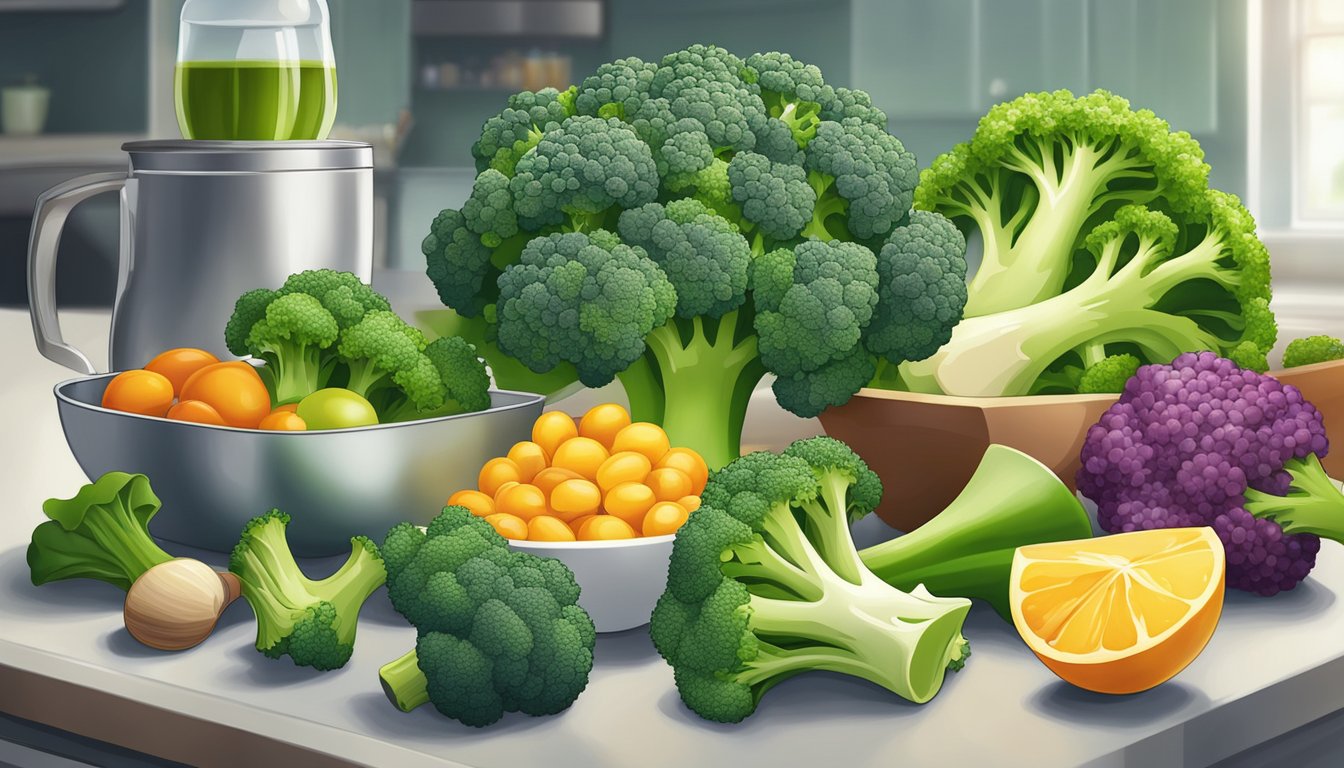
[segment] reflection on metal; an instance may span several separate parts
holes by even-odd
[[[463,36],[600,38],[603,33],[604,0],[415,0],[412,15],[412,29],[417,36]]]

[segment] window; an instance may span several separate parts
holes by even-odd
[[[1298,0],[1296,117],[1299,149],[1295,158],[1294,218],[1304,222],[1344,222],[1344,0]]]

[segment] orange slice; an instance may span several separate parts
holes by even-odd
[[[1017,548],[1011,572],[1010,598],[1013,620],[1021,637],[1043,663],[1065,681],[1090,691],[1119,694],[1144,691],[1172,678],[1197,657],[1212,636],[1221,614],[1225,584],[1225,555],[1223,545],[1211,527],[1137,531],[1092,539],[1030,545]]]

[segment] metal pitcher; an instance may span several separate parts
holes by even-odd
[[[371,280],[373,240],[372,148],[366,143],[334,141],[290,142],[172,141],[134,141],[123,146],[131,161],[128,173],[93,174],[71,180],[44,192],[37,202],[29,248],[28,273],[31,318],[38,348],[45,357],[82,373],[97,373],[87,356],[64,341],[59,327],[55,298],[55,262],[62,229],[71,209],[95,194],[120,190],[121,205],[119,264],[108,356],[112,371],[140,368],[159,352],[176,347],[201,347],[224,359],[231,357],[224,344],[224,327],[240,294],[258,287],[277,288],[292,272],[320,268],[353,272],[366,282]]]

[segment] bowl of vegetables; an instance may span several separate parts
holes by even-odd
[[[463,507],[487,521],[518,550],[562,561],[573,571],[582,591],[578,602],[590,614],[599,632],[621,631],[646,624],[664,584],[674,534],[698,506],[710,473],[704,459],[692,449],[671,445],[667,433],[657,424],[633,421],[623,405],[608,403],[598,405],[576,418],[561,410],[546,411],[532,423],[530,435],[482,464],[474,485],[464,487],[447,498],[447,505]]]
[[[240,297],[223,333],[229,351],[248,360],[222,361],[203,349],[168,349],[140,369],[70,380],[55,387],[58,409],[72,453],[91,479],[113,470],[148,475],[166,506],[183,511],[156,521],[153,533],[161,538],[206,549],[229,551],[249,518],[280,507],[293,517],[289,538],[300,556],[333,555],[346,549],[352,535],[381,536],[391,525],[404,520],[426,522],[441,509],[447,496],[473,479],[482,462],[525,437],[542,408],[542,395],[491,389],[488,372],[471,344],[454,336],[430,340],[391,311],[389,301],[349,273],[315,270],[293,274],[279,289],[256,289]]]

